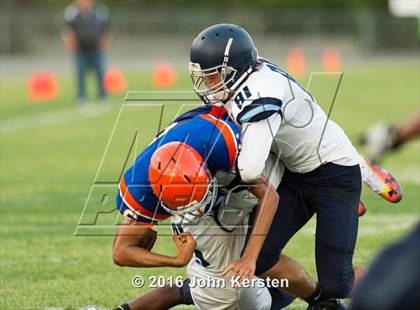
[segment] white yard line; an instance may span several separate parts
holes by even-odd
[[[95,105],[96,106],[90,106],[52,111],[25,115],[1,121],[0,128],[0,133],[8,133],[18,131],[23,129],[39,127],[46,127],[69,122],[76,120],[83,119],[93,118],[109,111],[109,107],[103,107]]]

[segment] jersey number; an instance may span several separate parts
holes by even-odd
[[[245,101],[247,99],[251,97],[251,93],[248,87],[249,86],[246,86],[235,96],[234,101],[240,110],[242,106],[242,105]]]

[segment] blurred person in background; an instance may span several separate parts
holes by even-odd
[[[93,0],[75,0],[65,9],[64,16],[66,25],[64,33],[64,42],[68,50],[74,55],[77,75],[77,104],[84,104],[86,101],[86,71],[90,69],[94,70],[97,78],[99,100],[104,104],[106,101],[106,95],[103,82],[104,78],[104,48],[108,45],[109,39],[108,9],[105,6],[98,4]]]
[[[350,310],[368,310],[419,309],[420,305],[420,250],[418,246],[420,242],[420,224],[417,224],[411,233],[385,248],[376,258],[371,265],[366,275],[354,292]]]
[[[378,123],[367,129],[367,130],[361,140],[362,144],[366,144],[366,154],[368,158],[375,162],[377,162],[381,160],[383,156],[397,149],[406,143],[420,136],[420,109],[407,119],[397,124],[392,124]]]

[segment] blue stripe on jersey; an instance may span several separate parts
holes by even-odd
[[[264,97],[266,98],[261,98],[254,100],[251,104],[247,106],[238,114],[237,119],[240,124],[248,122],[257,122],[267,118],[275,113],[279,113],[282,117],[281,106],[282,108],[282,102],[280,99],[269,97]]]

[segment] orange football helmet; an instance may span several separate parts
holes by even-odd
[[[188,213],[198,217],[202,217],[214,203],[216,198],[217,188],[215,178],[212,177],[202,156],[192,147],[182,142],[171,142],[158,148],[153,155],[150,162],[149,171],[149,175],[150,183],[154,193],[160,200],[162,207],[168,212],[182,216]]]

